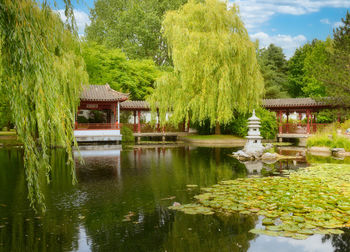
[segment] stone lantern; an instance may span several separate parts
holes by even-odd
[[[248,120],[248,135],[246,136],[247,140],[247,143],[246,143],[244,148],[244,152],[249,155],[261,155],[265,149],[261,142],[262,138],[260,134],[260,130],[261,124],[260,120],[255,114],[255,110],[253,110],[253,115]]]

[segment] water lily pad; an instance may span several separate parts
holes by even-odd
[[[235,212],[243,214],[253,214],[265,216],[262,222],[266,229],[251,230],[254,233],[275,236],[282,236],[291,237],[295,239],[306,239],[309,235],[316,234],[339,234],[344,232],[338,228],[346,227],[350,227],[350,165],[341,165],[323,164],[302,169],[292,173],[287,177],[242,178],[234,180],[224,181],[209,188],[202,188],[203,193],[196,196],[195,197],[199,204],[190,204],[182,206],[169,207],[172,209],[178,210],[190,214],[212,214],[217,211],[227,213]]]
[[[307,239],[309,236],[310,235],[298,234],[293,234],[291,237],[294,239],[303,240]]]
[[[275,221],[272,219],[268,218],[264,218],[262,221],[262,224],[265,225],[273,225]]]

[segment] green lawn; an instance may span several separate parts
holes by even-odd
[[[12,136],[16,135],[16,132],[8,131],[0,131],[0,136]]]
[[[184,136],[184,138],[195,140],[228,140],[241,139],[243,138],[231,135],[187,135],[189,136]]]

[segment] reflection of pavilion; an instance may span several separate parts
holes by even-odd
[[[92,145],[90,146],[80,146],[79,149],[74,151],[74,156],[77,174],[79,179],[87,180],[91,179],[102,178],[106,178],[117,177],[119,180],[121,177],[121,166],[120,159],[121,145]]]

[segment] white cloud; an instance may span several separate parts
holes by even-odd
[[[85,34],[84,33],[85,26],[90,24],[90,20],[88,14],[82,11],[74,9],[74,15],[78,30],[78,34],[81,36]],[[66,21],[66,17],[63,9],[55,11],[60,15],[60,17],[64,23]]]
[[[294,36],[278,34],[278,35],[271,36],[266,33],[262,32],[257,32],[259,33],[251,34],[250,36],[252,40],[259,40],[259,42],[260,48],[264,48],[269,46],[271,43],[281,47],[286,55],[287,58],[290,58],[293,54],[296,48],[300,47],[301,46],[308,41],[304,35],[300,35]]]
[[[331,24],[329,20],[330,19],[324,18],[326,19],[322,19],[319,21],[323,24]]]
[[[270,20],[274,15],[278,14],[282,14],[301,15],[319,11],[322,8],[328,7],[339,8],[350,8],[350,0],[286,0],[278,0],[280,1],[272,0],[235,0],[230,3],[236,3],[240,8],[242,18],[245,23],[248,30],[254,30],[262,24]]]
[[[333,24],[333,28],[337,28],[342,25],[344,24],[341,22],[336,22]]]

